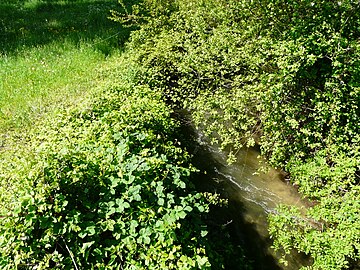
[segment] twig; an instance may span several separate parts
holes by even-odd
[[[62,238],[62,239],[69,254],[76,270],[79,270],[79,268],[78,268],[75,260],[73,256],[71,251],[67,245],[63,237]]]

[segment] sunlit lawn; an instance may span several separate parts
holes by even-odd
[[[89,0],[63,1],[49,0],[45,1],[37,0],[7,0],[2,0],[0,4],[0,47],[1,51],[0,58],[0,133],[28,126],[39,117],[58,106],[71,102],[84,95],[96,84],[98,79],[97,70],[108,61],[111,56],[117,52],[129,35],[129,29],[123,29],[117,24],[108,19],[110,9],[116,8],[117,0],[105,0],[99,1]]]

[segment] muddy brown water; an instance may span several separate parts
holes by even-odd
[[[279,204],[295,205],[301,208],[307,207],[307,203],[303,200],[295,188],[284,180],[282,173],[272,168],[266,167],[264,160],[259,158],[260,151],[255,148],[244,148],[237,153],[237,161],[233,164],[229,165],[226,161],[227,155],[217,147],[209,144],[201,133],[193,130],[193,135],[197,141],[196,145],[189,150],[194,157],[195,166],[207,173],[198,179],[197,185],[201,189],[219,193],[226,197],[229,201],[229,206],[226,211],[227,217],[226,226],[230,226],[235,235],[244,248],[249,259],[253,261],[254,270],[294,270],[309,264],[309,259],[302,254],[295,252],[288,257],[289,264],[286,266],[278,263],[279,255],[275,253],[271,247],[272,243],[268,233],[268,223],[267,218],[270,213],[274,211]],[[265,166],[265,173],[259,170]]]

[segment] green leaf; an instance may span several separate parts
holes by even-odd
[[[91,236],[96,234],[96,227],[94,226],[90,226],[85,229],[85,230],[87,233],[87,235]]]
[[[87,232],[85,231],[80,231],[78,234],[79,237],[81,238],[85,238],[87,236]]]
[[[165,202],[166,201],[162,198],[159,198],[158,200],[158,204],[161,206],[163,206]]]
[[[82,252],[85,252],[85,250],[90,248],[95,242],[96,241],[93,241],[89,242],[83,243],[82,248],[81,247]]]

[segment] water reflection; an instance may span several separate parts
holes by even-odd
[[[277,263],[278,257],[271,248],[271,239],[269,239],[268,230],[267,215],[271,212],[273,212],[278,204],[282,204],[295,205],[301,207],[306,207],[306,203],[301,198],[293,186],[284,181],[283,176],[280,172],[272,168],[267,168],[265,172],[260,171],[261,166],[265,166],[258,157],[259,151],[253,148],[247,148],[238,152],[237,158],[237,162],[231,165],[226,164],[226,154],[214,146],[210,146],[201,133],[195,132],[192,128],[193,135],[197,141],[196,147],[191,147],[194,158],[194,165],[206,173],[197,179],[199,189],[220,193],[229,199],[229,204],[228,213],[223,213],[227,220],[226,226],[230,226],[233,233],[240,243],[246,250],[248,257],[254,261],[254,266],[256,270],[273,270],[280,269],[293,270],[298,269],[306,263],[307,259],[302,255],[295,252],[289,257],[289,265],[286,267]]]

